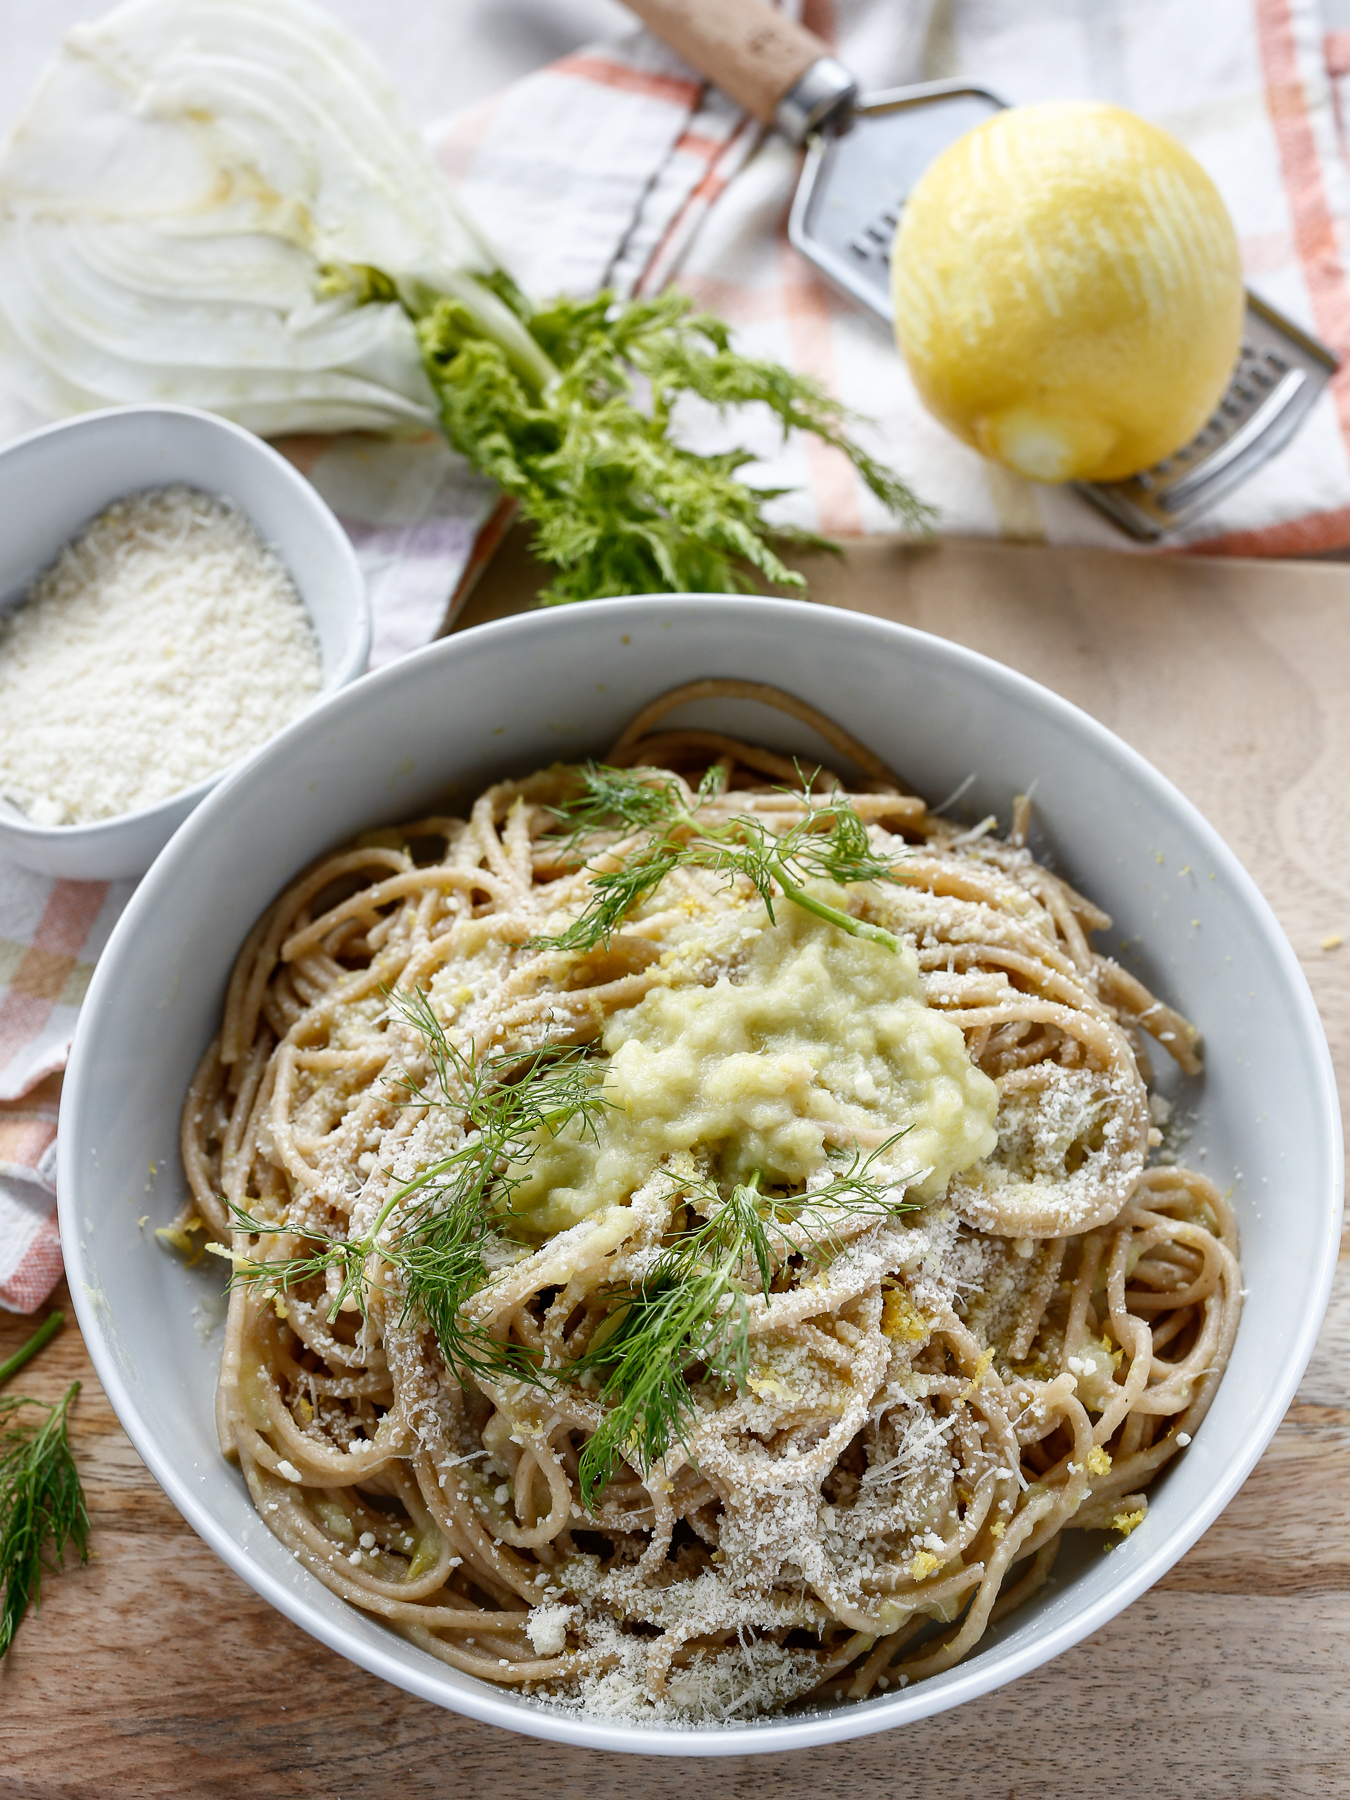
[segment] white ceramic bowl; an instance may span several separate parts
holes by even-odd
[[[372,625],[363,579],[346,533],[316,491],[276,450],[240,427],[208,413],[180,406],[134,406],[89,414],[39,430],[0,449],[0,614],[21,602],[33,581],[83,525],[115,500],[138,489],[181,482],[227,498],[239,505],[291,572],[318,637],[322,668],[320,698],[362,674],[368,657]],[[0,797],[0,851],[27,867],[77,880],[140,875],[184,819],[222,777],[218,773],[149,808],[100,821],[61,827],[40,827]]]
[[[610,1749],[678,1754],[780,1751],[869,1733],[957,1705],[1037,1666],[1101,1626],[1173,1564],[1229,1501],[1277,1427],[1312,1352],[1341,1238],[1341,1142],[1335,1088],[1322,1028],[1298,964],[1265,902],[1230,851],[1192,806],[1137,754],[1073,706],[1009,670],[948,642],[840,611],[761,599],[661,597],[597,602],[509,620],[445,640],[377,673],[295,723],[205,801],[146,876],[99,962],[83,1011],[66,1082],[59,1136],[60,1221],[73,1297],[94,1363],[123,1425],[176,1506],[223,1559],[287,1616],[356,1663],[434,1702],[518,1731]],[[683,1730],[616,1724],[552,1709],[455,1673],[324,1590],[271,1535],[216,1446],[211,1405],[221,1337],[199,1334],[204,1293],[220,1288],[217,1268],[189,1271],[136,1229],[137,1213],[167,1220],[185,1191],[176,1144],[184,1084],[216,1027],[232,958],[255,917],[300,866],[359,831],[466,799],[499,775],[602,750],[643,702],[678,683],[704,675],[751,676],[795,691],[843,721],[926,794],[941,798],[972,772],[971,816],[1000,811],[1034,779],[1044,849],[1117,920],[1113,938],[1142,939],[1139,973],[1201,1025],[1209,1046],[1208,1074],[1185,1093],[1198,1115],[1188,1151],[1225,1186],[1233,1181],[1248,1294],[1231,1366],[1196,1440],[1155,1485],[1147,1522],[1108,1557],[1087,1533],[1064,1550],[1054,1584],[992,1631],[964,1664],[906,1691],[815,1715]],[[828,755],[795,726],[761,707],[721,703],[688,711],[778,746]]]

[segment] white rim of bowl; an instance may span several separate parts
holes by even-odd
[[[774,1716],[735,1725],[685,1728],[621,1724],[508,1698],[483,1684],[448,1693],[442,1668],[427,1656],[425,1671],[373,1646],[351,1644],[339,1621],[316,1612],[303,1594],[282,1585],[212,1518],[144,1424],[102,1333],[76,1224],[74,1129],[58,1131],[58,1209],[72,1302],[95,1370],[126,1434],[180,1514],[236,1574],[286,1617],[350,1662],[433,1704],[521,1735],[621,1753],[682,1756],[770,1754],[852,1740],[950,1710],[1039,1668],[1106,1625],[1166,1573],[1208,1528],[1242,1485],[1278,1428],[1307,1367],[1321,1327],[1339,1252],[1345,1176],[1338,1090],[1322,1023],[1302,968],[1264,896],[1223,839],[1193,804],[1144,757],[1081,709],[1030,678],[971,649],[906,626],[833,609],[844,627],[875,640],[878,653],[938,644],[953,660],[1061,721],[1117,758],[1200,837],[1215,867],[1252,909],[1273,949],[1303,1034],[1317,1046],[1318,1086],[1313,1100],[1323,1119],[1332,1190],[1311,1304],[1298,1322],[1281,1382],[1251,1424],[1243,1449],[1189,1517],[1106,1595],[1015,1653],[977,1655],[944,1674],[897,1693],[797,1719]],[[287,727],[248,763],[232,773],[178,830],[134,894],[99,960],[81,1011],[64,1085],[60,1120],[74,1122],[81,1109],[87,1029],[111,981],[120,943],[137,930],[140,914],[172,879],[175,858],[188,855],[197,834],[209,832],[236,781],[253,778],[257,764],[294,734],[323,728],[351,690],[340,690]],[[451,662],[564,626],[582,614],[602,613],[616,624],[624,608],[650,612],[682,603],[753,607],[758,622],[790,627],[802,602],[670,593],[575,603],[563,610],[522,614],[432,643],[412,655]],[[397,683],[411,658],[406,657],[368,676],[362,690]]]
[[[306,504],[315,508],[330,535],[334,533],[355,576],[354,586],[360,602],[361,629],[351,651],[335,671],[332,684],[300,716],[304,717],[362,674],[368,660],[373,626],[369,597],[353,547],[335,514],[311,483],[267,441],[222,416],[189,406],[153,403],[103,408],[44,426],[0,446],[0,468],[6,456],[39,441],[65,433],[72,433],[111,418],[145,415],[187,417],[247,443]],[[94,847],[125,829],[130,822],[150,824],[185,807],[194,811],[206,795],[275,740],[269,737],[258,747],[219,771],[151,806],[84,823],[53,826],[38,825],[0,795],[0,831],[31,842]]]

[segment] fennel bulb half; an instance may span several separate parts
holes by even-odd
[[[0,152],[0,353],[7,378],[45,413],[61,413],[120,403],[169,401],[211,409],[261,433],[444,429],[452,444],[511,493],[537,528],[537,549],[563,570],[547,597],[742,586],[746,563],[769,580],[801,587],[766,543],[765,493],[737,479],[748,452],[703,456],[683,449],[669,432],[671,406],[686,392],[724,406],[762,400],[791,428],[809,429],[845,450],[875,493],[912,524],[925,513],[899,480],[850,441],[840,407],[813,382],[732,352],[724,329],[672,295],[617,306],[608,295],[536,309],[518,292],[461,209],[379,65],[350,34],[301,0],[131,0],[94,24],[73,28]],[[634,404],[634,375],[651,401]]]
[[[134,0],[95,24],[74,28],[21,116],[0,158],[0,314],[20,389],[48,413],[115,403],[171,400],[204,406],[263,433],[430,425],[436,409],[411,323],[398,303],[359,307],[351,295],[321,300],[321,270],[328,264],[370,264],[446,292],[469,292],[472,275],[491,272],[496,260],[463,215],[383,73],[355,39],[309,6],[263,0]]]

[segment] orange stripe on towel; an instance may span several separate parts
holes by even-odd
[[[0,1306],[20,1314],[32,1314],[43,1303],[61,1276],[63,1264],[54,1204],[50,1215],[40,1223],[17,1268],[0,1287]]]
[[[1234,531],[1187,545],[1180,554],[1194,555],[1248,557],[1290,557],[1311,555],[1325,550],[1343,548],[1350,540],[1350,506],[1315,514],[1248,531]]]
[[[1299,65],[1294,23],[1288,0],[1255,0],[1255,20],[1266,88],[1266,97],[1299,257],[1310,298],[1316,332],[1343,356],[1350,352],[1350,288],[1337,241],[1336,226],[1325,190],[1316,140]],[[1350,365],[1343,365],[1332,384],[1342,434],[1350,447]]]
[[[687,107],[696,102],[703,85],[695,79],[682,79],[634,69],[594,54],[579,53],[564,58],[553,65],[550,73],[588,80],[600,85]]]

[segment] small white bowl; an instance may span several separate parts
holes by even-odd
[[[1095,1632],[1171,1566],[1229,1502],[1283,1418],[1316,1339],[1340,1245],[1342,1154],[1335,1082],[1319,1017],[1292,949],[1251,879],[1202,815],[1138,754],[1067,701],[973,652],[911,630],[797,601],[668,596],[595,602],[503,621],[442,641],[377,672],[291,725],[202,804],[141,883],[98,963],[78,1026],[60,1113],[58,1177],[61,1235],[75,1308],[98,1375],[132,1441],[183,1516],[236,1572],[291,1619],[360,1666],[445,1707],[528,1734],[612,1750],[689,1755],[789,1751],[902,1725],[991,1691]],[[184,1086],[217,1026],[235,952],[262,909],[308,860],[366,829],[464,804],[492,779],[603,750],[644,703],[672,686],[703,676],[747,676],[792,690],[840,720],[921,791],[940,799],[973,773],[968,817],[1008,813],[1012,797],[1035,781],[1039,843],[1073,882],[1116,916],[1111,938],[1140,944],[1130,966],[1202,1027],[1210,1054],[1201,1082],[1159,1071],[1165,1089],[1194,1115],[1187,1155],[1234,1194],[1248,1292],[1229,1370],[1193,1443],[1154,1484],[1147,1521],[1106,1557],[1095,1534],[1070,1534],[1051,1585],[991,1630],[967,1661],[907,1690],[810,1714],[683,1729],[614,1722],[549,1706],[457,1673],[323,1588],[270,1532],[217,1444],[212,1406],[222,1338],[201,1333],[222,1286],[218,1267],[187,1269],[148,1236],[186,1197],[177,1144]],[[720,701],[686,709],[683,722],[737,730],[777,748],[834,759],[809,733],[760,705]]]
[[[242,509],[289,569],[318,637],[322,685],[314,703],[363,673],[369,653],[371,622],[365,585],[349,539],[317,491],[276,450],[237,425],[196,409],[168,405],[119,408],[88,414],[34,432],[0,450],[0,615],[22,602],[35,578],[86,523],[117,499],[136,490],[181,482],[231,500]],[[40,826],[0,797],[0,852],[40,872],[82,880],[141,875],[183,820],[228,771],[223,770],[155,805],[106,820],[67,826]]]

